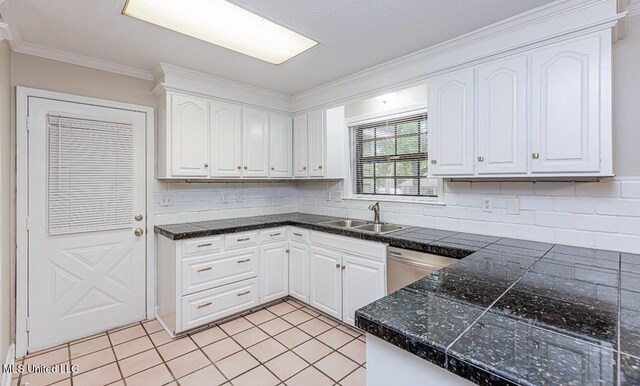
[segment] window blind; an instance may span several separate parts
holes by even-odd
[[[427,115],[425,113],[396,119],[383,120],[371,123],[350,126],[352,141],[353,176],[355,180],[353,186],[355,194],[419,196],[437,197],[437,181],[428,178],[428,138]]]
[[[128,124],[50,114],[48,117],[48,176],[48,231],[50,235],[128,228],[132,226],[133,210],[133,126]]]

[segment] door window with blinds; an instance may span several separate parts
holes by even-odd
[[[111,122],[95,119],[49,114],[48,118],[48,231],[50,235],[56,235],[91,231],[119,229],[131,227],[133,215],[133,126],[128,123]]]
[[[428,129],[426,112],[394,119],[384,119],[350,126],[352,146],[353,174],[353,193],[357,195],[437,197],[438,188],[437,180],[428,178]]]

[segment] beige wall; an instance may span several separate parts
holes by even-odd
[[[0,355],[0,359],[4,364],[4,359],[11,341],[11,290],[11,228],[10,223],[11,207],[10,203],[11,181],[11,148],[10,144],[11,138],[11,88],[10,84],[11,54],[7,42],[3,41],[0,44],[0,225]]]

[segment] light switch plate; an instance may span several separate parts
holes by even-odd
[[[225,192],[222,192],[221,198],[221,202],[225,204],[229,202],[229,194],[226,190]]]
[[[334,192],[334,201],[337,202],[342,202],[343,194],[344,193],[340,190],[338,190]]]
[[[236,201],[239,202],[243,202],[244,200],[244,195],[242,190],[238,190],[236,196]]]
[[[519,197],[511,197],[506,199],[506,213],[509,215],[519,215],[520,213],[520,202]]]

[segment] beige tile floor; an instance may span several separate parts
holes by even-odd
[[[27,355],[15,362],[23,364],[50,365],[66,363],[78,365],[78,372],[73,374],[14,374],[12,386],[23,385],[35,386],[54,385],[58,386],[111,385],[145,386],[164,385],[239,385],[266,386],[279,385],[298,386],[331,385],[352,386],[365,384],[365,338],[362,334],[295,301],[287,300],[176,340],[171,339],[156,320],[141,322],[96,336]]]

